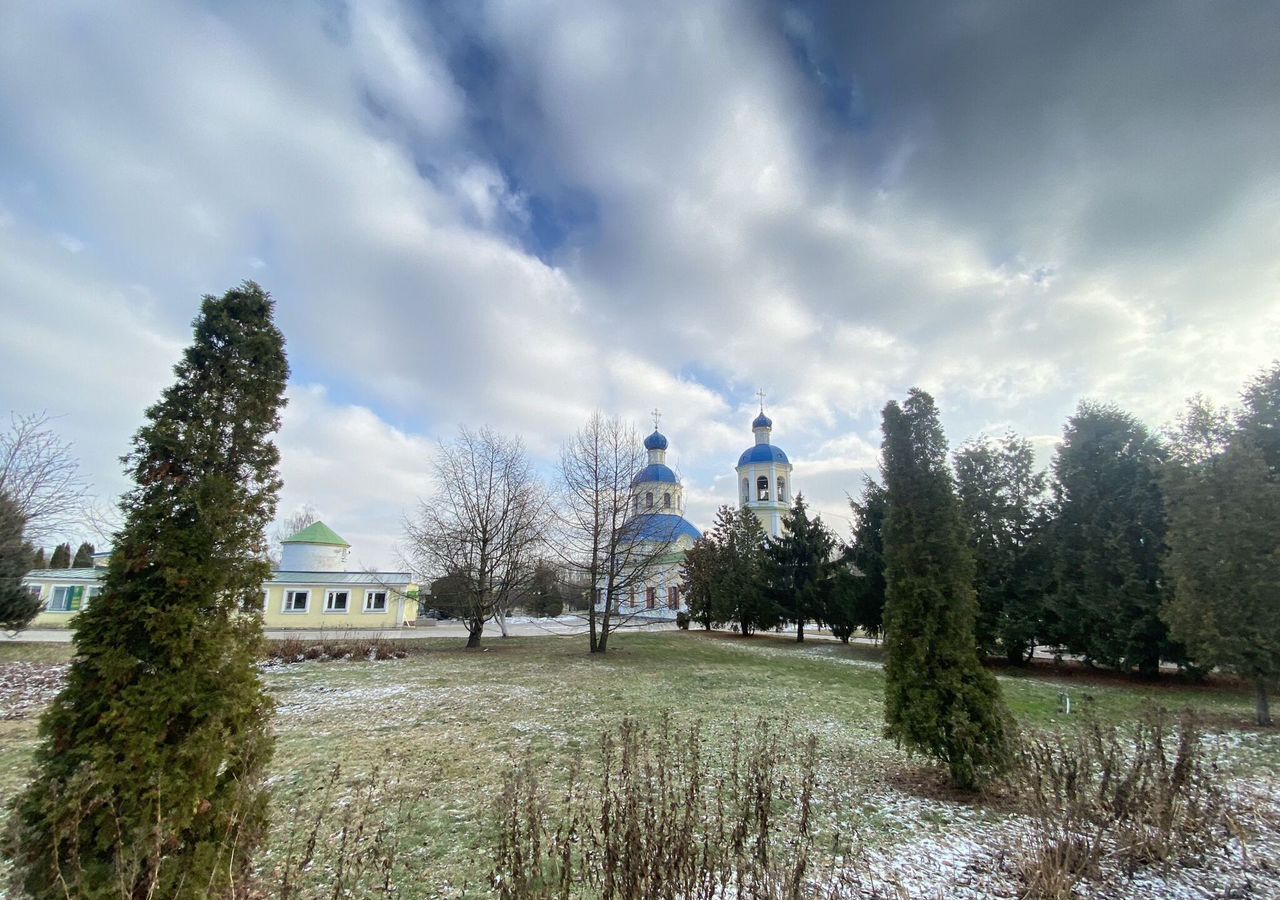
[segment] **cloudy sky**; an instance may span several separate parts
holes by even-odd
[[[805,3],[458,0],[66,3],[7,3],[0,17],[0,410],[53,413],[104,504],[125,488],[118,459],[187,341],[199,298],[252,277],[274,294],[293,372],[282,433],[283,513],[310,502],[367,565],[392,565],[403,512],[430,490],[434,445],[463,423],[519,434],[548,474],[559,445],[596,407],[644,423],[657,405],[697,524],[734,497],[732,465],[747,445],[759,387],[802,489],[841,533],[847,531],[846,498],[876,465],[880,408],[916,384],[936,394],[952,444],[1010,427],[1035,439],[1046,463],[1064,420],[1082,396],[1116,401],[1158,427],[1196,390],[1226,402],[1280,347],[1280,6],[1273,3]]]

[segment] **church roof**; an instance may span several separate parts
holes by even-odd
[[[773,423],[771,419],[761,410],[758,416],[752,421],[752,429],[761,428],[771,428]]]
[[[659,482],[675,484],[679,483],[677,476],[668,466],[660,463],[653,463],[638,471],[632,481],[633,486],[648,482]]]
[[[331,545],[349,547],[348,543],[325,524],[318,521],[281,542],[285,544],[301,543]]]
[[[754,463],[766,463],[770,462],[789,465],[789,461],[785,453],[779,448],[770,444],[757,444],[742,453],[738,462],[739,467]]]
[[[644,446],[646,450],[666,450],[668,447],[668,439],[656,429],[644,441]]]
[[[637,540],[658,543],[672,543],[682,536],[686,536],[695,541],[701,537],[701,532],[691,523],[678,514],[659,513],[642,515],[631,521],[626,527],[629,532],[634,531],[634,535],[627,534]]]

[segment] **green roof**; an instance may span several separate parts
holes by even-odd
[[[303,543],[333,545],[349,547],[349,543],[322,522],[318,521],[281,542],[284,543]]]

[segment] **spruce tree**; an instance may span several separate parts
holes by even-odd
[[[720,548],[709,534],[699,537],[686,553],[682,562],[682,585],[691,620],[699,624],[708,631],[726,621],[716,603],[716,588],[721,562]]]
[[[56,546],[50,559],[49,569],[65,569],[70,567],[71,563],[71,549],[69,543],[63,543]]]
[[[1173,590],[1160,612],[1174,637],[1184,642],[1198,665],[1219,667],[1252,681],[1255,691],[1255,720],[1258,725],[1271,725],[1269,693],[1280,685],[1280,555],[1276,551],[1276,535],[1280,533],[1280,469],[1273,468],[1268,457],[1280,447],[1269,442],[1280,419],[1280,367],[1274,367],[1245,388],[1245,407],[1234,419],[1226,409],[1216,409],[1201,398],[1194,398],[1170,438],[1170,460],[1162,472],[1169,514],[1168,542],[1170,548],[1168,567],[1173,576]]]
[[[883,475],[888,496],[888,511],[884,529],[887,596],[884,616],[886,657],[886,734],[901,744],[945,762],[956,787],[974,788],[983,777],[1004,767],[1009,757],[1010,721],[994,677],[980,665],[974,630],[977,610],[973,586],[974,564],[947,460],[947,446],[932,397],[918,389],[912,389],[902,407],[892,400],[883,411]]]
[[[980,649],[988,654],[1000,651],[1012,662],[1021,662],[1033,646],[1037,616],[1033,609],[1029,617],[1025,602],[1035,596],[1026,590],[1032,556],[1027,551],[1036,534],[1045,486],[1045,474],[1035,469],[1034,453],[1029,441],[1010,432],[1000,439],[979,438],[964,445],[954,455],[957,489],[975,561],[975,586],[978,602],[977,637]]]
[[[37,548],[31,560],[31,569],[36,570],[48,569],[48,566],[45,552],[43,548]]]
[[[782,620],[782,612],[774,600],[767,584],[767,556],[768,538],[759,519],[752,510],[744,506],[731,516],[729,549],[722,573],[722,607],[732,612],[730,617],[738,622],[741,636],[748,636],[758,630],[775,628]]]
[[[1055,593],[1047,600],[1056,619],[1055,641],[1092,662],[1155,676],[1162,659],[1183,662],[1183,648],[1170,638],[1158,611],[1167,594],[1168,580],[1164,571],[1166,516],[1158,475],[1164,452],[1145,427],[1133,417],[1114,406],[1085,401],[1069,419],[1053,465]]]
[[[783,534],[767,544],[768,575],[775,599],[785,619],[795,623],[797,628],[797,642],[803,642],[805,622],[824,622],[831,586],[831,557],[836,545],[835,538],[822,522],[820,516],[810,517],[802,494],[797,494],[790,509],[783,516]]]
[[[76,551],[74,558],[71,564],[71,568],[91,568],[93,565],[93,555],[95,551],[94,545],[87,542],[83,542]]]
[[[12,632],[20,631],[28,625],[40,610],[41,600],[22,585],[22,580],[28,570],[31,559],[30,547],[22,540],[26,520],[19,505],[4,494],[0,492],[0,629]]]
[[[229,897],[243,880],[265,828],[267,800],[264,778],[272,747],[269,725],[271,709],[255,668],[262,632],[258,619],[239,610],[257,602],[269,573],[263,528],[273,519],[279,483],[274,443],[288,370],[281,335],[272,320],[273,302],[257,285],[249,282],[219,298],[205,297],[194,325],[194,341],[175,368],[176,381],[149,410],[125,460],[135,485],[121,500],[123,519],[99,598],[79,615],[67,685],[42,718],[34,780],[12,804],[3,846],[24,897]]]
[[[887,493],[884,488],[868,476],[864,481],[862,499],[850,501],[854,522],[853,540],[846,552],[846,559],[854,569],[850,583],[853,624],[871,636],[878,636],[882,630],[886,591],[883,528],[887,512]]]

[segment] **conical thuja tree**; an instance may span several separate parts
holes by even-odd
[[[267,576],[263,528],[273,517],[279,485],[274,434],[288,372],[281,334],[272,322],[273,302],[256,284],[247,283],[221,298],[206,297],[194,326],[194,341],[176,368],[176,381],[150,410],[125,459],[136,485],[122,500],[123,520],[100,596],[79,615],[68,684],[41,720],[34,780],[13,803],[4,842],[20,895],[36,897],[217,897],[233,893],[265,828],[264,770],[273,747],[268,727],[271,708],[254,667],[262,630],[257,618],[239,611],[256,604]]]
[[[883,473],[887,495],[887,513],[883,531],[886,589],[884,620],[886,659],[886,733],[901,744],[945,762],[954,785],[972,789],[987,774],[1002,769],[1008,758],[1011,722],[994,677],[980,665],[975,634],[977,606],[973,585],[974,564],[967,542],[961,511],[947,463],[947,446],[932,397],[914,388],[902,406],[890,401],[883,411]]]

